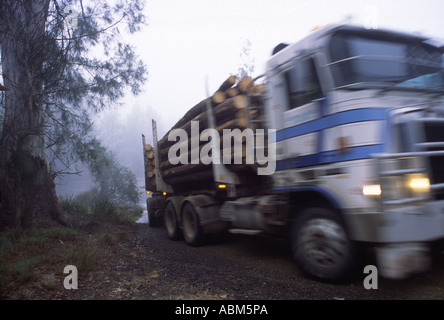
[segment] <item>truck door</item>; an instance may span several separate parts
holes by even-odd
[[[281,127],[277,129],[276,142],[277,140],[277,148],[284,151],[277,158],[277,171],[295,168],[300,168],[318,164],[320,160],[320,155],[322,139],[320,128],[322,124],[320,119],[325,112],[326,104],[326,98],[321,88],[321,84],[316,67],[315,60],[313,56],[296,59],[291,67],[282,72],[281,79],[284,84],[287,101],[286,107],[282,115]]]

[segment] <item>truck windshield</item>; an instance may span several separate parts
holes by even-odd
[[[444,93],[444,71],[443,52],[438,48],[413,38],[391,37],[387,35],[351,32],[342,31],[332,36],[329,46],[332,63],[330,63],[337,87],[357,89],[380,88],[402,90],[420,90]]]

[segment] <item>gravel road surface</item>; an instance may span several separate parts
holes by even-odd
[[[146,248],[147,259],[156,270],[159,283],[168,284],[166,289],[170,291],[170,298],[237,299],[272,300],[307,299],[347,300],[426,299],[444,299],[444,254],[438,256],[430,272],[416,275],[401,281],[396,281],[378,278],[378,289],[365,289],[363,283],[367,274],[358,271],[347,283],[333,284],[323,283],[307,278],[292,261],[287,243],[283,240],[264,236],[253,236],[230,234],[210,239],[204,246],[190,247],[182,241],[172,241],[166,238],[166,231],[162,228],[150,228],[144,223],[137,225],[138,237]],[[152,297],[168,298],[168,292],[160,290]],[[372,263],[371,254],[367,261],[363,263],[362,268],[368,263]]]

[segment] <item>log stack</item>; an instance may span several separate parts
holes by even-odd
[[[242,131],[247,128],[256,129],[261,128],[260,121],[250,121],[263,119],[259,108],[254,108],[263,102],[261,98],[255,96],[263,93],[264,85],[253,85],[250,76],[238,80],[236,76],[230,76],[221,85],[211,97],[200,102],[191,108],[167,133],[163,138],[158,141],[159,157],[158,162],[162,175],[163,180],[174,188],[181,186],[188,189],[214,189],[212,166],[203,164],[200,158],[198,163],[191,162],[191,155],[195,154],[200,155],[202,148],[208,147],[209,139],[201,142],[191,150],[191,122],[196,121],[199,125],[199,137],[203,139],[202,131],[209,127],[207,117],[207,103],[210,103],[216,123],[216,129],[219,134],[221,146],[221,157],[224,153],[222,135],[223,129],[233,129],[238,128]],[[180,164],[173,165],[168,158],[169,148],[179,142],[167,140],[172,129],[183,129],[188,135],[188,141],[184,142],[188,152],[188,160],[186,164]],[[232,144],[230,156],[233,164],[228,167],[238,171],[245,167],[245,147],[240,155],[234,152]],[[233,165],[235,157],[242,157],[242,164]]]
[[[155,170],[156,164],[153,147],[149,144],[146,144],[144,135],[142,135],[143,143],[144,164],[145,166],[145,187],[147,191],[156,191],[156,179]]]

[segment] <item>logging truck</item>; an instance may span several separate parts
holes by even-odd
[[[288,238],[293,259],[307,275],[327,281],[345,278],[357,269],[357,257],[363,249],[372,248],[379,274],[389,278],[401,278],[430,268],[433,249],[444,239],[444,96],[443,47],[425,36],[381,29],[371,30],[347,24],[319,28],[297,43],[277,45],[267,63],[265,74],[255,79],[230,77],[211,95],[191,108],[162,138],[158,140],[156,123],[153,119],[153,145],[148,144],[143,140],[147,191],[152,192],[147,201],[150,226],[163,221],[169,239],[183,239],[189,245],[201,245],[208,235],[228,231],[269,234]]]

